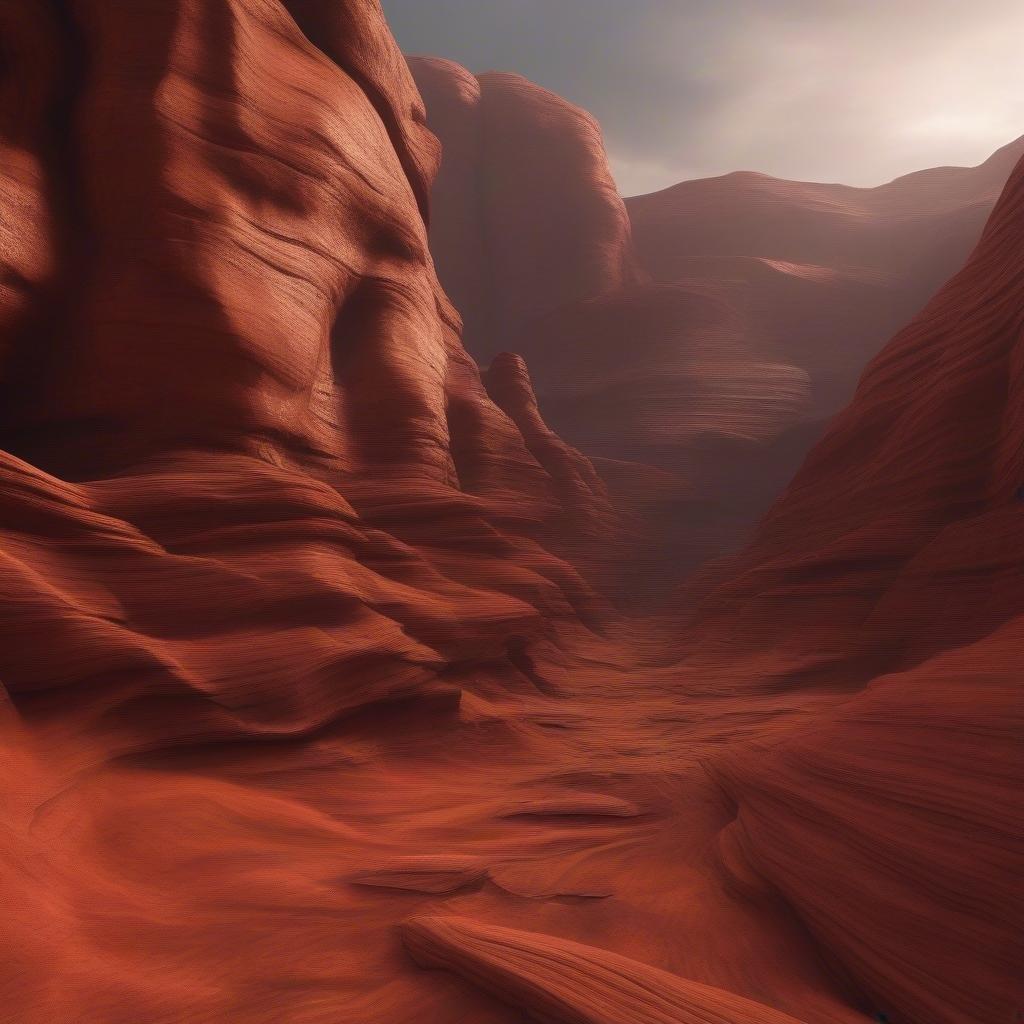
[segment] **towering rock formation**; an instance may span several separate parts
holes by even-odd
[[[423,217],[439,152],[414,85],[376,4],[365,0],[21,1],[0,3],[2,47],[1,144],[0,433],[0,680],[12,713],[4,737],[15,791],[2,849],[12,898],[1,1002],[17,1021],[247,1019],[258,991],[229,996],[227,974],[211,988],[185,965],[163,976],[139,976],[123,943],[158,959],[204,939],[179,892],[180,939],[159,936],[162,897],[142,895],[160,870],[139,847],[157,817],[188,831],[190,796],[173,789],[132,810],[116,760],[174,746],[305,737],[356,711],[398,699],[450,711],[481,664],[533,686],[516,668],[559,621],[596,623],[604,603],[558,552],[571,553],[584,573],[605,560],[618,527],[603,486],[584,460],[546,431],[523,378],[497,384],[507,413],[492,402],[458,339],[458,319],[433,276]],[[121,862],[113,806],[133,822],[138,874]],[[258,953],[238,976],[257,977]]]
[[[195,701],[205,726],[222,731],[301,730],[329,720],[340,709],[431,676],[439,646],[490,646],[525,615],[591,601],[575,572],[538,549],[536,535],[558,546],[558,525],[584,564],[586,541],[606,543],[615,524],[600,483],[571,452],[540,466],[514,422],[490,401],[456,334],[457,321],[432,272],[421,215],[438,154],[405,66],[373,5],[182,1],[173,5],[83,2],[39,5],[30,15],[11,3],[6,35],[9,119],[28,117],[20,100],[24,82],[36,88],[32,131],[10,132],[9,207],[34,216],[6,239],[8,294],[2,431],[7,502],[22,547],[7,588],[20,596],[5,628],[23,639],[45,610],[49,640],[9,646],[0,671],[11,694],[52,687],[91,663],[90,700],[147,701],[155,690]],[[275,679],[275,628],[298,629],[294,608],[315,601],[320,621],[301,670],[287,647],[288,676]],[[334,677],[353,657],[362,665],[403,663],[381,690],[335,686]],[[520,580],[491,587],[484,548],[521,552]],[[260,641],[214,638],[214,623],[248,622]],[[43,40],[55,57],[42,71],[30,59]],[[137,573],[165,582],[137,591]],[[255,58],[224,62],[224,48]]]
[[[444,148],[443,168],[432,194],[432,246],[442,283],[465,317],[465,337],[483,364],[521,339],[521,327],[562,306],[610,294],[635,281],[628,215],[608,168],[598,125],[589,114],[519,76],[500,72],[475,76],[451,61],[412,57],[409,64],[428,106],[428,120]]]

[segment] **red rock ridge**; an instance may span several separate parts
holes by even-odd
[[[709,279],[727,283],[730,300],[748,309],[760,342],[778,357],[809,372],[812,384],[811,418],[829,417],[847,402],[867,360],[930,299],[939,286],[958,270],[976,241],[1013,165],[1024,151],[1024,137],[1004,147],[978,167],[940,167],[912,173],[875,188],[787,181],[747,172],[685,182],[663,191],[626,200],[639,264],[658,281]]]

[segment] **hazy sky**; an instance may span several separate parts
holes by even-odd
[[[944,164],[976,164],[1024,131],[1024,0],[381,0],[403,51],[448,57],[474,70],[514,70],[590,110],[601,122],[620,188],[626,195],[649,191],[689,178],[746,169],[792,178],[874,185],[909,171]]]

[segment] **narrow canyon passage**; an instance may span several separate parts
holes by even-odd
[[[522,79],[405,60],[372,0],[0,0],[0,901],[1,1024],[498,1024],[1008,1024],[1021,1003],[1022,707],[1017,667],[1024,640],[1024,395],[1024,166],[1018,141],[975,168],[944,168],[866,191],[732,174],[628,207],[615,192],[594,119]],[[735,212],[725,239],[759,237],[765,212],[801,227],[799,252],[695,255],[686,248]],[[467,115],[466,195],[494,200],[481,223],[444,221],[461,113]],[[413,75],[454,103],[447,140]],[[445,222],[473,266],[444,260]],[[539,185],[546,203],[511,202],[521,185]],[[790,332],[811,309],[814,331]]]

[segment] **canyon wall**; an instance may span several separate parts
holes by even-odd
[[[169,788],[149,806],[135,805],[114,765],[147,752],[241,741],[283,742],[311,736],[355,712],[395,701],[451,710],[481,665],[523,681],[530,648],[563,621],[598,623],[607,605],[585,576],[602,565],[620,527],[604,487],[585,459],[553,436],[540,419],[522,366],[491,370],[497,406],[458,341],[458,317],[435,281],[424,220],[439,152],[411,78],[375,3],[259,0],[83,1],[28,4],[0,3],[3,54],[0,289],[0,494],[0,682],[12,715],[7,742],[24,816],[12,806],[4,852],[14,923],[3,944],[18,968],[3,977],[4,1012],[27,1021],[243,1019],[259,985],[232,998],[225,977],[214,987],[125,964],[169,952],[152,883],[156,860],[142,850],[168,821],[190,822],[189,802],[219,799]],[[187,903],[176,903],[183,942],[204,946],[203,929]],[[214,858],[216,830],[180,825]],[[240,919],[216,940],[230,946],[244,928]],[[115,839],[123,815],[136,828],[131,841]],[[260,956],[237,966],[255,980]]]

